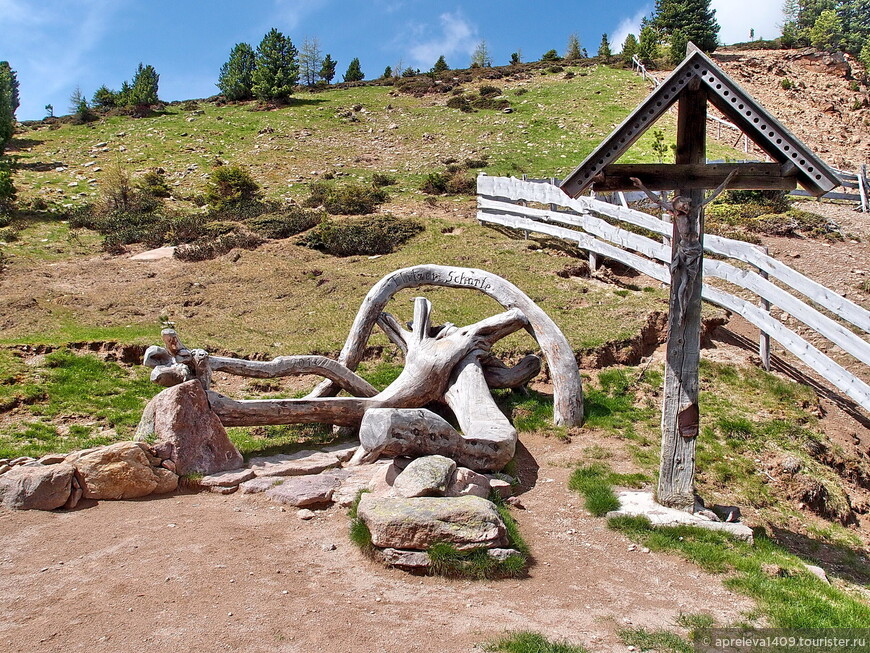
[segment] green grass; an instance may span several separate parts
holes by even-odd
[[[573,471],[569,480],[569,488],[579,493],[584,497],[586,509],[595,516],[602,516],[609,512],[619,510],[620,504],[612,486],[640,487],[651,480],[647,475],[639,473],[623,474],[614,473],[610,470],[609,466],[601,462],[597,462],[580,466]]]
[[[67,349],[61,349],[47,355],[41,366],[27,367],[15,353],[0,349],[0,400],[7,410],[19,404],[22,418],[0,430],[0,457],[27,455],[34,456],[80,449],[130,437],[148,400],[156,393],[156,387],[147,379],[148,373],[144,368],[127,369],[113,362],[103,361],[93,355],[79,355]],[[98,430],[100,426],[115,430],[103,433]]]
[[[653,527],[644,517],[616,517],[608,520],[608,526],[625,534],[631,539],[656,551],[676,552],[709,572],[723,575],[723,583],[727,588],[754,598],[758,603],[761,613],[773,627],[783,628],[864,628],[870,621],[870,606],[857,592],[842,588],[839,583],[828,585],[807,571],[802,560],[757,530],[754,545],[735,540],[722,533],[689,527]]]
[[[253,427],[231,427],[226,430],[231,440],[235,444],[246,460],[256,456],[267,456],[283,453],[291,453],[305,448],[318,447],[329,444],[336,439],[331,426],[319,424],[298,424],[294,425],[276,425]]]
[[[621,641],[628,646],[634,646],[637,651],[655,651],[659,653],[693,653],[695,649],[694,645],[674,632],[663,630],[654,630],[643,628],[633,628],[629,629],[620,629],[617,633]]]
[[[372,555],[374,548],[372,542],[371,532],[365,523],[358,515],[358,506],[362,496],[369,490],[361,490],[358,494],[348,510],[348,516],[350,521],[349,534],[350,539],[353,544],[360,548],[362,552],[368,555]]]
[[[658,390],[662,383],[662,374],[655,370],[645,370],[642,374],[632,368],[611,368],[600,371],[597,376],[597,385],[587,383],[584,388],[584,425],[588,428],[598,428],[613,432],[620,432],[629,437],[633,436],[638,422],[649,422],[657,417],[655,407],[649,403],[640,407],[636,401],[637,391],[641,389]]]
[[[582,646],[569,644],[563,641],[552,641],[539,633],[528,631],[510,632],[504,637],[487,645],[485,650],[506,653],[587,653],[588,649]]]

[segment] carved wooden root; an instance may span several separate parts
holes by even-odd
[[[458,419],[461,434],[445,420],[427,409],[397,409],[389,408],[373,409],[366,412],[360,427],[361,448],[367,455],[357,458],[362,461],[375,459],[380,455],[399,456],[416,456],[438,454],[451,458],[461,465],[479,471],[498,471],[508,463],[515,453],[517,432],[495,403],[486,382],[479,358],[480,352],[471,352],[454,370],[444,398]]]
[[[501,277],[476,269],[431,265],[419,265],[398,271],[384,278],[371,289],[361,305],[339,359],[348,369],[355,369],[361,359],[374,325],[382,320],[382,313],[389,299],[402,289],[428,285],[475,289],[485,293],[507,308],[517,308],[528,319],[528,323],[546,358],[554,386],[554,420],[556,424],[569,426],[580,425],[583,419],[583,404],[581,379],[572,348],[565,337],[545,312],[517,287]],[[327,381],[319,385],[308,397],[314,398],[335,395],[339,388]],[[389,334],[399,324],[394,321],[385,330]]]
[[[365,412],[373,408],[416,408],[441,399],[444,395],[454,369],[469,353],[475,351],[488,352],[494,342],[528,325],[528,320],[517,310],[511,310],[466,327],[442,329],[430,336],[430,320],[431,304],[424,298],[417,298],[415,302],[414,321],[411,333],[402,329],[402,336],[407,345],[405,366],[399,377],[382,392],[371,398],[341,397],[309,397],[301,399],[254,400],[233,400],[213,392],[208,393],[211,406],[225,426],[240,426],[318,422],[347,426],[359,425]]]

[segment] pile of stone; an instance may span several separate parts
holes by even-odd
[[[52,510],[63,507],[69,509],[76,507],[81,499],[128,499],[175,491],[178,485],[178,476],[173,470],[173,461],[160,458],[148,444],[133,442],[120,442],[108,446],[92,448],[68,454],[47,455],[39,459],[17,459],[2,467],[8,467],[0,476],[0,505],[12,509]]]
[[[458,465],[452,460],[438,454],[411,460],[397,460],[383,466],[370,482],[368,493],[363,494],[357,508],[357,516],[369,529],[377,556],[387,564],[406,569],[427,569],[432,562],[426,550],[438,543],[450,544],[459,551],[486,549],[489,555],[500,560],[520,553],[507,547],[509,543],[506,527],[495,505],[487,498],[493,490],[505,497],[510,494],[511,484],[502,478],[480,474]]]

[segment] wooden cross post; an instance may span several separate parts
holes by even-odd
[[[694,480],[696,440],[699,431],[698,376],[700,353],[701,299],[703,258],[703,189],[678,190],[674,203],[669,321],[669,336],[667,340],[661,462],[657,499],[663,505],[692,512],[695,505]],[[697,82],[684,91],[679,100],[676,164],[704,164],[706,160],[706,90]]]

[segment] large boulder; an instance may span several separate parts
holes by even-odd
[[[137,434],[138,438],[147,438],[149,429],[148,420],[153,418],[153,439],[157,441],[155,447],[175,464],[175,473],[182,475],[197,473],[207,475],[243,467],[242,455],[229,439],[225,430],[218,417],[211,411],[206,394],[198,380],[192,380],[161,391],[152,401],[153,407],[147,407]]]
[[[16,466],[0,476],[0,504],[10,509],[31,510],[51,510],[63,506],[71,496],[72,481],[75,470],[72,465],[61,463],[53,465]]]
[[[74,453],[67,457],[66,462],[74,466],[83,492],[83,499],[128,499],[146,496],[155,491],[159,485],[166,487],[165,483],[171,483],[170,479],[159,478],[142,448],[136,442],[120,442],[85,453]],[[172,473],[167,470],[163,470],[167,475]]]
[[[393,491],[397,496],[409,498],[431,496],[443,496],[447,491],[456,468],[456,463],[449,458],[439,455],[431,455],[418,458],[409,463],[405,469],[397,476],[393,484]]]
[[[507,545],[506,529],[495,505],[487,500],[474,496],[465,496],[452,498],[438,497],[375,497],[365,493],[359,502],[357,514],[371,531],[373,545],[383,548],[425,550],[435,543],[446,542],[461,550],[476,548],[498,548]]]

